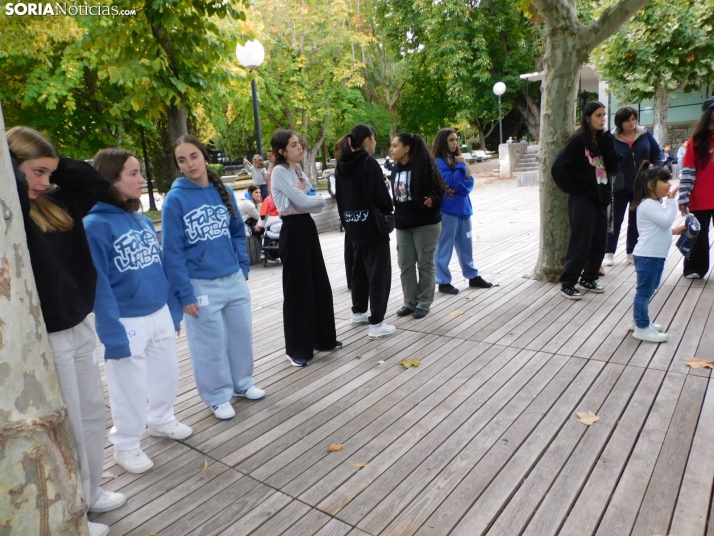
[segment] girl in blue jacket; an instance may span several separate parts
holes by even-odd
[[[114,446],[114,461],[128,472],[142,473],[152,468],[153,463],[140,447],[140,440],[148,424],[150,435],[182,440],[192,434],[191,428],[177,421],[173,409],[178,387],[178,364],[174,331],[180,331],[181,311],[175,296],[171,294],[165,273],[160,248],[152,222],[139,212],[142,189],[145,183],[138,160],[129,152],[119,149],[103,149],[94,157],[93,166],[112,183],[103,200],[95,205],[83,221],[97,274],[97,280],[94,306],[96,331],[105,348],[105,365],[113,422],[109,437]]]
[[[236,414],[229,401],[233,395],[255,400],[265,397],[265,392],[255,386],[253,378],[252,325],[250,294],[247,284],[249,266],[243,222],[237,216],[236,201],[232,191],[226,188],[218,174],[208,167],[209,153],[197,138],[182,135],[174,144],[174,157],[177,165],[185,175],[174,182],[162,208],[162,237],[166,271],[172,290],[177,296],[184,313],[187,340],[198,393],[219,420],[231,420]]]
[[[481,277],[473,262],[473,246],[471,218],[473,211],[469,196],[474,186],[474,180],[459,149],[457,133],[453,129],[445,128],[438,132],[432,150],[437,167],[445,182],[454,193],[450,195],[445,195],[441,209],[442,217],[442,227],[436,255],[436,282],[441,293],[456,294],[460,291],[452,285],[449,265],[454,247],[456,248],[457,255],[464,277],[469,280],[469,287],[489,288],[493,285]]]

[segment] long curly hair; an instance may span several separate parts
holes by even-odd
[[[412,198],[421,200],[428,196],[430,192],[452,193],[452,191],[446,184],[438,170],[434,161],[423,139],[418,135],[413,135],[409,133],[401,133],[396,136],[400,141],[402,145],[409,148],[411,175],[411,192]]]

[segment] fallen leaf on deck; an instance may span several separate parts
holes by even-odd
[[[694,357],[684,364],[689,367],[694,369],[701,368],[707,368],[714,369],[714,362],[701,359]]]
[[[464,314],[464,313],[465,312],[456,310],[450,313],[451,316],[460,316]]]
[[[418,367],[420,364],[420,360],[418,359],[411,359],[409,360],[404,360],[398,363],[398,365],[400,365],[404,366],[404,368]]]
[[[108,479],[112,479],[117,478],[113,473],[106,471],[102,473],[102,478]]]
[[[357,354],[356,359],[361,359],[362,357],[361,353],[360,355],[358,355]]]
[[[204,460],[201,470],[202,472],[207,470],[208,468],[208,461],[206,460]]]
[[[335,452],[340,451],[343,449],[344,445],[345,444],[331,443],[328,448],[328,452]]]
[[[468,296],[464,298],[468,301],[471,301],[475,299],[476,298]]]
[[[367,466],[369,464],[365,463],[354,463],[349,466],[352,468],[362,468]]]
[[[578,417],[577,422],[590,426],[601,418],[590,411],[588,412],[577,412],[576,414]]]

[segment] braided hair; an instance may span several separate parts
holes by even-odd
[[[216,187],[225,205],[232,217],[237,219],[236,213],[229,194],[223,182],[217,172],[216,172],[207,165],[210,158],[208,152],[202,143],[195,137],[188,135],[182,135],[173,143],[174,155],[174,160],[178,168],[178,163],[175,157],[175,151],[178,146],[184,143],[187,143],[195,146],[202,154],[206,163],[207,176],[209,181]]]
[[[454,191],[448,187],[441,175],[423,139],[418,135],[414,135],[407,133],[400,133],[397,136],[403,146],[410,148],[409,154],[410,158],[412,198],[421,200],[428,196],[429,192],[443,192],[451,195]]]

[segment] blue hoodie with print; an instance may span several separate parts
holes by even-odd
[[[105,358],[117,359],[131,356],[128,334],[118,318],[130,318],[146,316],[159,310],[168,303],[175,329],[179,331],[182,312],[175,294],[171,293],[165,271],[160,247],[152,222],[145,216],[136,212],[128,212],[112,204],[98,202],[83,219],[85,230],[97,276],[97,280],[94,307],[97,334],[105,347]]]
[[[196,184],[184,177],[175,180],[164,201],[162,209],[162,239],[167,275],[172,288],[177,295],[182,307],[197,302],[191,279],[214,279],[230,275],[241,269],[247,280],[250,264],[246,250],[244,225],[229,213],[215,185],[211,183],[205,187]],[[235,212],[239,214],[233,191],[227,188]]]
[[[469,196],[474,187],[474,180],[471,176],[465,163],[461,162],[457,163],[453,169],[449,166],[445,160],[441,158],[436,158],[436,164],[438,169],[444,180],[449,187],[455,191],[451,196],[445,192],[441,209],[442,213],[448,214],[464,218],[470,218],[473,214],[472,205]]]

